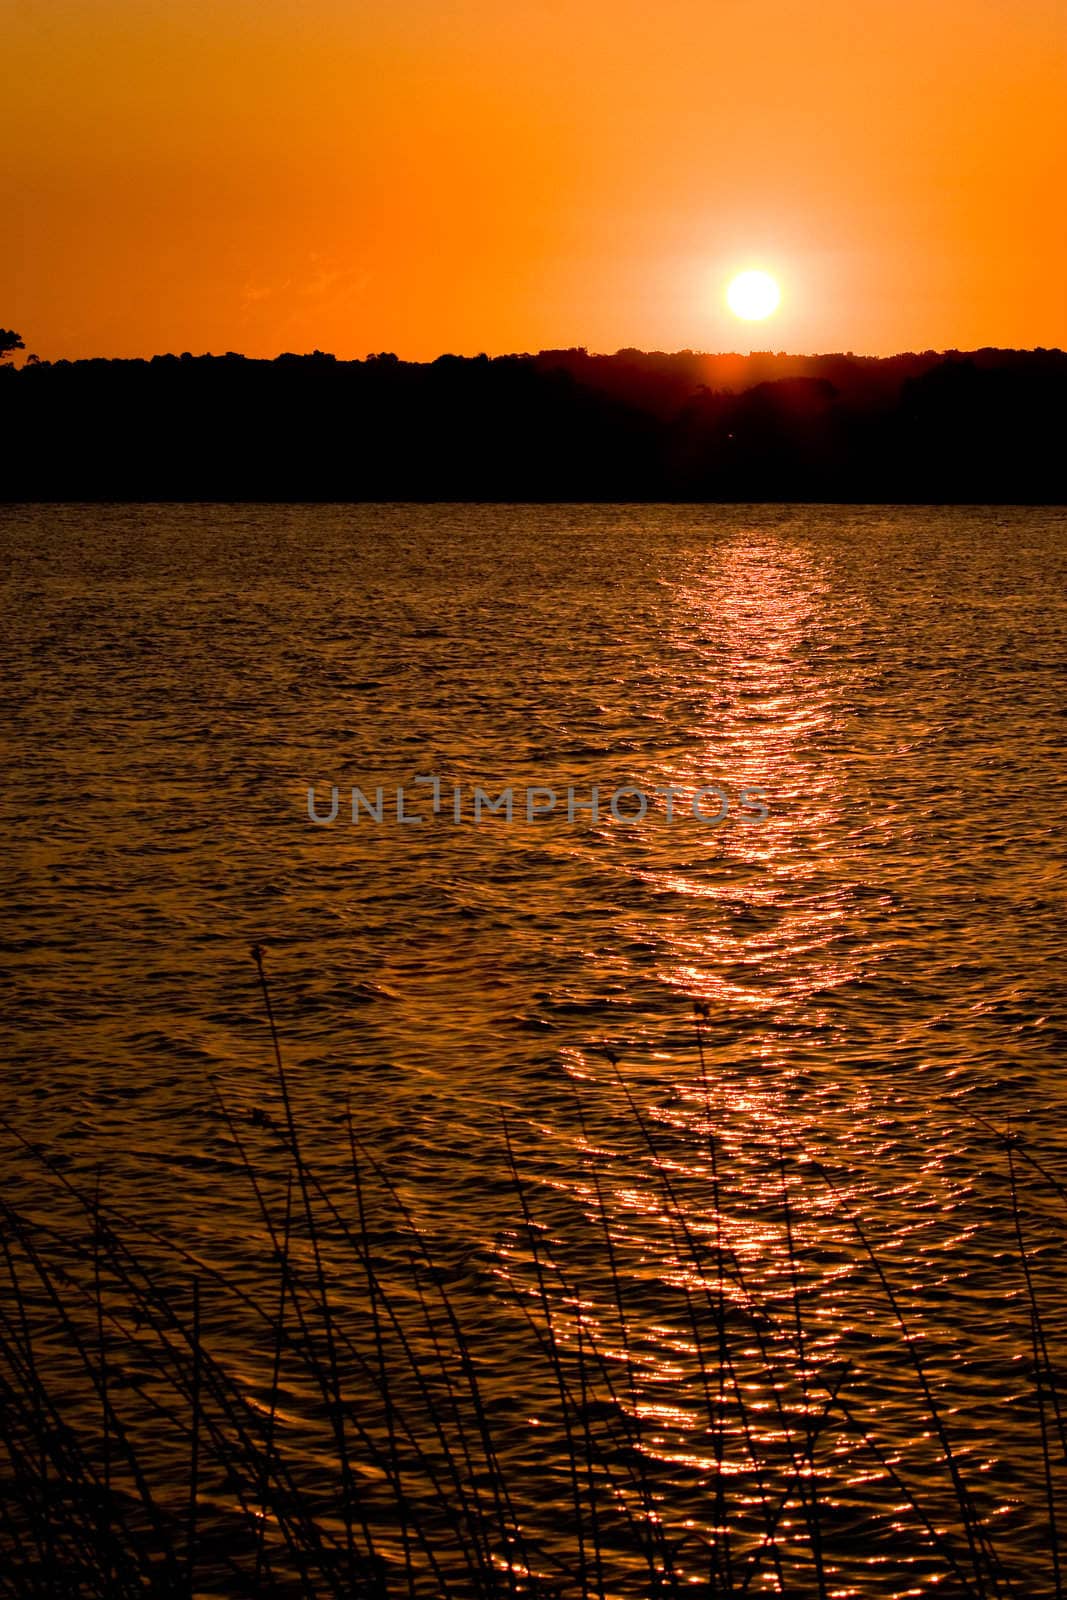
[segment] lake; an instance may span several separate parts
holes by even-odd
[[[67,1215],[40,1161],[116,1206],[162,1273],[172,1239],[259,1301],[267,1231],[215,1096],[230,1110],[277,1209],[292,1167],[275,1134],[284,1113],[252,946],[259,943],[306,1158],[329,1186],[351,1178],[350,1127],[412,1208],[473,1326],[507,1461],[533,1506],[558,1512],[537,1560],[585,1594],[573,1549],[612,1551],[608,1594],[650,1592],[632,1536],[650,1498],[687,1530],[670,1557],[679,1585],[725,1594],[748,1559],[753,1591],[883,1597],[911,1592],[994,1594],[1004,1571],[1028,1595],[1055,1594],[1048,1530],[1052,1378],[1067,1349],[1061,1185],[1067,1177],[1064,714],[1067,710],[1067,512],[1012,507],[62,505],[3,507],[5,740],[4,1093],[5,1151],[9,1199],[39,1221]],[[573,1359],[593,1358],[600,1390],[569,1394],[582,1425],[622,1428],[626,1444],[601,1499],[578,1505],[554,1375],[529,1376],[529,1319],[485,1309],[495,1296],[530,1304]],[[311,1391],[294,1376],[285,1402],[296,1472],[325,1474]],[[730,1300],[736,1355],[709,1375],[694,1322],[694,1284],[713,1310]],[[205,1324],[233,1372],[258,1348],[240,1312],[205,1290]],[[408,1246],[383,1186],[367,1226],[382,1261],[402,1272]],[[826,1507],[826,1547],[811,1551],[799,1448]],[[776,1556],[760,1555],[760,1529],[782,1482],[802,1508],[775,1513]],[[951,1561],[884,1470],[873,1444],[946,1535]],[[948,1458],[976,1497],[973,1524],[944,1497]],[[368,1291],[335,1266],[338,1299],[365,1321]],[[385,1530],[383,1560],[417,1565],[397,1531]],[[631,1457],[643,1464],[626,1518],[617,1511]],[[776,1400],[774,1355],[798,1392]],[[1018,1132],[1046,1175],[1003,1144]],[[505,1128],[532,1216],[518,1205]],[[629,1310],[613,1301],[619,1275],[634,1288]]]

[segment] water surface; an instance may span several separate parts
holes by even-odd
[[[5,1116],[76,1176],[102,1175],[114,1198],[253,1282],[258,1222],[212,1102],[212,1081],[238,1116],[278,1104],[250,944],[262,941],[301,1120],[326,1173],[344,1168],[346,1105],[449,1255],[507,1242],[516,1214],[499,1131],[507,1114],[552,1226],[595,1275],[587,1216],[590,1143],[601,1150],[613,1224],[627,1259],[669,1285],[678,1246],[644,1182],[610,1052],[667,1139],[698,1139],[679,1167],[701,1179],[700,1143],[713,1128],[734,1184],[726,1225],[753,1292],[780,1301],[786,1265],[778,1159],[824,1161],[836,1187],[796,1177],[796,1225],[824,1372],[864,1330],[879,1374],[865,1394],[891,1444],[922,1454],[911,1370],[892,1376],[894,1331],[841,1206],[856,1206],[930,1344],[964,1461],[988,1490],[1013,1570],[1041,1589],[1040,1485],[1021,1370],[1029,1318],[1004,1207],[1003,1153],[986,1126],[1025,1128],[1054,1172],[1065,1174],[1064,710],[1067,661],[1067,519],[1062,511],[1008,508],[15,506],[0,515],[5,567]],[[708,1512],[700,1405],[685,1388],[686,1338],[651,1312],[639,1336],[646,1405],[678,1364],[656,1449],[682,1462],[697,1521]],[[600,787],[602,812],[534,818],[430,812],[425,774],[463,789]],[[855,1539],[841,1541],[840,1593],[898,1594],[930,1576],[905,1539],[863,1512],[864,1537],[882,1536],[889,1564],[874,1583]],[[619,786],[722,787],[732,810],[719,825],[657,803],[642,820],[612,817],[605,802]],[[351,786],[406,790],[422,824],[347,818]],[[1055,1247],[1041,1236],[1051,1334],[1064,1323]],[[308,786],[324,801],[335,784],[343,801],[333,826],[308,821]],[[703,1099],[693,1003],[702,1002],[713,1102]],[[737,806],[744,788],[765,791],[766,821]],[[33,1157],[13,1152],[14,1173],[33,1188]],[[592,1126],[584,1143],[573,1103],[577,1083]]]

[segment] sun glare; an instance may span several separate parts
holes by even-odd
[[[767,273],[757,270],[744,271],[732,279],[727,290],[727,300],[731,310],[738,316],[748,320],[755,320],[765,318],[775,311],[779,304],[781,296],[777,281]]]

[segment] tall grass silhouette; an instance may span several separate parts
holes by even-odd
[[[252,951],[272,1044],[275,1106],[240,1118],[219,1096],[216,1104],[258,1212],[264,1247],[255,1282],[219,1268],[110,1201],[102,1179],[86,1188],[3,1124],[8,1141],[41,1162],[54,1203],[47,1218],[0,1192],[0,1592],[12,1595],[528,1596],[612,1600],[618,1596],[887,1596],[929,1589],[945,1596],[1063,1598],[1062,1526],[1067,1474],[1061,1314],[1048,1314],[1049,1242],[1062,1241],[1067,1190],[1027,1144],[978,1118],[990,1164],[997,1164],[1013,1304],[1011,1407],[995,1413],[1019,1477],[1009,1487],[968,1448],[961,1398],[949,1391],[873,1227],[823,1159],[782,1128],[764,1153],[758,1246],[774,1265],[756,1273],[738,1237],[739,1182],[718,1128],[707,1006],[693,1008],[698,1071],[682,1117],[656,1117],[610,1050],[611,1142],[587,1087],[574,1090],[572,1196],[544,1179],[515,1116],[501,1117],[500,1142],[512,1197],[510,1226],[458,1261],[440,1246],[345,1109],[345,1180],[325,1179],[305,1150],[261,949]],[[839,1324],[834,1284],[802,1219],[814,1204],[830,1217],[885,1338]],[[657,1237],[619,1220],[618,1191],[639,1193]],[[886,1423],[891,1398],[912,1408],[910,1432]]]

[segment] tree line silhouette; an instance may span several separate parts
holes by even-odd
[[[429,363],[404,362],[388,352],[349,362],[318,351],[261,361],[235,354],[46,362],[30,356],[23,366],[0,365],[0,423],[6,448],[0,492],[5,499],[508,500],[771,500],[1060,503],[1067,500],[1067,468],[1061,438],[1067,407],[1067,356],[1060,350],[907,353],[889,358],[756,352],[746,356],[621,350],[610,356],[571,349],[491,358],[444,355]],[[23,348],[18,335],[1,330],[4,351]]]

